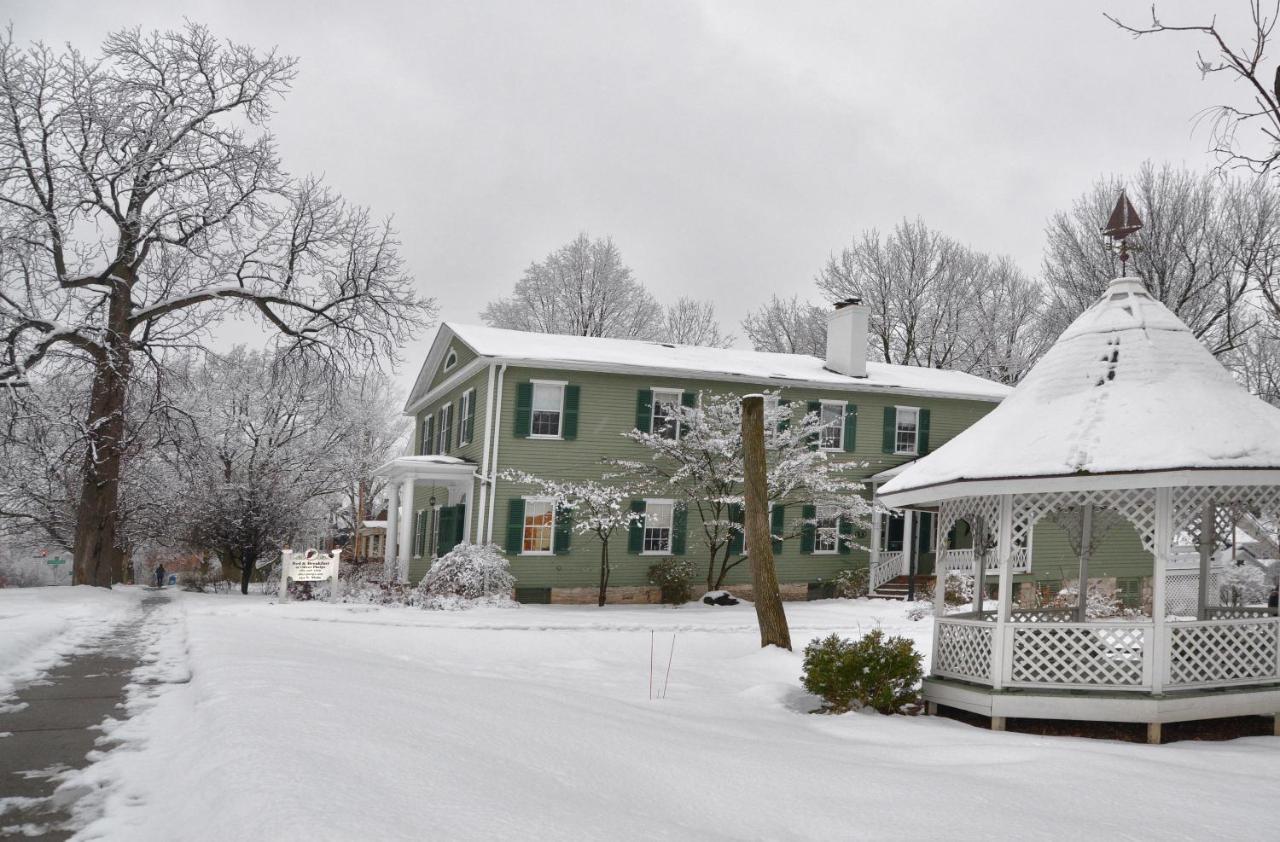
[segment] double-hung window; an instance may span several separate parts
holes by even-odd
[[[438,444],[436,452],[440,454],[447,454],[451,447],[453,412],[452,403],[443,405],[439,411],[437,439]]]
[[[651,431],[665,438],[678,439],[680,430],[679,414],[683,393],[679,390],[652,389],[652,412]]]
[[[644,553],[669,554],[672,550],[674,503],[670,501],[647,501],[644,513],[644,529],[642,549]]]
[[[559,438],[562,433],[562,427],[564,384],[534,381],[532,387],[531,437]]]
[[[474,390],[468,390],[462,394],[458,402],[459,422],[458,445],[462,446],[470,443],[473,435],[472,425],[474,420],[474,414],[472,410],[474,399]]]
[[[842,450],[844,443],[844,417],[847,406],[842,402],[831,402],[823,401],[820,410],[820,447],[824,450]]]
[[[814,541],[814,553],[837,553],[839,548],[839,508],[834,506],[820,506],[816,511]]]
[[[895,453],[913,455],[917,453],[919,413],[918,408],[904,407],[896,407],[896,422]]]
[[[421,446],[420,451],[422,455],[429,455],[435,452],[434,431],[434,415],[428,415],[424,417],[421,434]]]
[[[554,547],[555,505],[551,499],[525,499],[522,547],[522,554],[552,554]]]

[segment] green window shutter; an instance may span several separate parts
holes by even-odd
[[[465,421],[466,437],[466,442],[470,443],[474,438],[476,410],[476,393],[473,389],[469,394],[467,412],[467,417]]]
[[[920,455],[926,455],[929,451],[930,409],[919,409],[918,414],[917,450]]]
[[[651,390],[637,390],[635,429],[647,433],[652,432],[652,404],[653,396]]]
[[[731,555],[743,555],[745,542],[744,532],[739,529],[735,530],[731,527],[729,543],[729,551]],[[728,507],[728,518],[731,524],[744,525],[744,512],[742,504],[730,503]]]
[[[676,503],[673,508],[673,523],[671,549],[673,555],[682,555],[686,554],[687,538],[687,522],[688,508],[682,503]]]
[[[886,406],[883,413],[884,419],[882,446],[882,452],[887,453],[894,453],[896,449],[896,408],[891,406]]]
[[[813,521],[816,517],[816,507],[812,505],[803,505],[802,510],[802,516],[803,522],[801,530],[801,553],[810,554],[814,553],[816,534],[816,526]]]
[[[454,507],[455,511],[455,517],[454,521],[455,527],[454,542],[456,546],[464,541],[467,527],[467,513],[465,504],[459,503]]]
[[[816,414],[819,420],[821,419],[821,401],[810,401],[806,402],[806,414]],[[817,432],[812,435],[809,442],[809,448],[815,450],[819,447],[821,433]]]
[[[788,412],[780,417],[778,423],[777,427],[778,433],[789,429],[791,422],[789,411],[791,404],[791,400],[779,398],[779,408],[785,408]]]
[[[772,508],[770,520],[771,520],[772,548],[775,554],[781,552],[783,548],[783,539],[782,537],[785,526],[785,506],[776,503]]]
[[[569,554],[571,542],[573,519],[572,509],[564,506],[557,506],[555,513],[554,542],[554,554],[559,555]]]
[[[564,389],[563,402],[562,437],[566,440],[572,440],[576,439],[578,428],[578,421],[580,402],[580,387],[576,385],[566,385]]]
[[[453,549],[456,542],[454,521],[456,514],[454,507],[446,506],[440,509],[437,520],[437,543],[436,550],[438,556],[443,556]]]
[[[453,404],[447,404],[448,410],[447,414],[442,417],[444,421],[444,425],[442,430],[444,438],[444,445],[442,453],[447,454],[452,448],[453,440],[455,408]]]
[[[690,408],[695,408],[697,405],[697,398],[698,396],[696,392],[689,392],[687,391],[682,393],[681,402],[683,407]]]
[[[628,531],[628,543],[627,552],[633,554],[638,554],[642,552],[643,548],[644,520],[643,515],[646,508],[645,500],[632,500],[630,504],[630,511],[640,516],[632,519]]]
[[[525,501],[521,498],[512,498],[509,502],[506,543],[506,552],[510,555],[518,555],[522,550],[525,515]]]
[[[850,540],[853,536],[853,521],[846,517],[841,517],[838,522],[840,538],[837,543],[839,554],[851,555],[852,547]]]
[[[843,450],[846,452],[855,452],[856,445],[857,407],[851,403],[846,404],[844,420]]]
[[[533,383],[517,383],[516,400],[516,410],[514,416],[514,433],[516,437],[525,438],[529,436],[531,431]]]

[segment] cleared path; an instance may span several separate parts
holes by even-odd
[[[152,611],[169,600],[161,591],[144,597],[139,612],[117,626],[96,648],[74,657],[21,690],[0,709],[0,739],[0,838],[61,840],[70,837],[68,805],[53,799],[60,773],[87,765],[86,756],[102,733],[95,728],[108,717],[122,718],[125,692],[132,670],[139,666],[138,633]]]

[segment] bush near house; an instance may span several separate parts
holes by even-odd
[[[842,570],[836,577],[834,583],[836,596],[840,598],[851,599],[866,597],[869,592],[869,570],[864,568]]]
[[[910,640],[902,637],[886,638],[882,630],[876,629],[857,640],[846,640],[834,634],[824,639],[815,639],[805,648],[802,683],[807,691],[822,698],[824,712],[841,713],[858,708],[868,707],[884,714],[900,713],[905,707],[918,701],[918,689],[923,677],[921,657]]]
[[[649,567],[649,581],[660,588],[660,601],[665,604],[680,605],[691,601],[693,597],[691,582],[694,572],[692,562],[678,558],[665,558]]]

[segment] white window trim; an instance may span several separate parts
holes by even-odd
[[[839,512],[838,507],[815,507],[814,538],[814,547],[812,555],[835,555],[839,554],[840,543],[841,539],[840,528],[840,524],[841,518]],[[818,523],[821,519],[820,508],[837,508],[836,521],[836,535],[833,549],[818,549],[819,533],[821,528]]]
[[[550,556],[555,554],[555,527],[556,509],[554,497],[538,496],[526,496],[522,498],[525,504],[526,513],[524,522],[522,523],[521,542],[521,550],[519,555],[526,556]],[[550,534],[550,550],[544,550],[528,551],[524,550],[525,538],[525,531],[528,527],[527,518],[528,520],[527,507],[530,502],[549,504],[551,506],[552,522]]]
[[[440,423],[436,431],[436,453],[440,455],[448,455],[447,451],[453,447],[445,447],[445,438],[449,429],[452,425],[454,413],[454,404],[450,402],[442,405],[438,411],[439,419]],[[448,424],[444,423],[447,419]],[[451,440],[448,444],[452,445]]]
[[[421,455],[433,455],[436,446],[434,430],[432,430],[432,424],[435,413],[430,413],[424,416],[422,431],[423,435],[420,438],[420,449]],[[431,435],[426,435],[429,431]]]
[[[532,433],[533,415],[534,410],[531,403],[530,412],[530,432],[528,438],[540,440],[563,440],[564,422],[564,411],[565,391],[569,381],[561,380],[530,379],[529,383],[534,385],[555,386],[560,387],[560,404],[558,412],[558,427],[560,432],[556,435],[542,434]]]
[[[895,405],[894,451],[894,455],[904,455],[911,456],[918,455],[919,451],[919,426],[920,412],[921,408],[916,406],[901,406]],[[898,449],[898,414],[904,410],[914,412],[916,417],[916,431],[915,445],[912,450],[902,450]]]
[[[675,406],[679,407],[683,406],[683,396],[685,391],[683,388],[658,386],[650,387],[651,395],[650,428],[649,433],[655,434],[656,409],[658,405],[657,393],[676,394]],[[678,416],[676,422],[676,431],[675,440],[679,440],[682,432],[682,426]]]
[[[647,516],[650,506],[655,505],[671,505],[671,524],[669,528],[668,545],[667,550],[643,550],[644,532],[647,527],[647,521],[642,523],[641,546],[640,556],[671,556],[673,552],[675,529],[674,519],[676,502],[675,498],[644,498],[646,509],[644,514]]]
[[[458,362],[458,356],[455,349],[450,348],[446,355],[443,367],[443,372],[448,372],[454,368]]]
[[[821,446],[822,427],[819,428],[819,449],[824,452],[829,452],[833,453],[844,452],[844,446],[845,430],[844,426],[847,409],[847,403],[842,401],[820,399],[819,421],[822,421],[822,413],[821,409],[829,406],[838,407],[840,410],[839,445],[836,447],[829,447]]]
[[[458,404],[460,409],[459,414],[459,433],[457,445],[459,447],[471,444],[474,434],[474,430],[466,431],[469,433],[464,442],[462,435],[468,418],[471,414],[471,410],[475,399],[475,389],[471,388],[463,392],[459,399]],[[465,401],[466,406],[466,410],[462,412],[461,407]]]
[[[411,557],[418,559],[423,558],[429,544],[429,537],[430,525],[426,523],[425,532],[423,528],[425,513],[431,509],[420,509],[415,511],[412,525],[414,530],[410,542],[411,546],[415,551]]]

